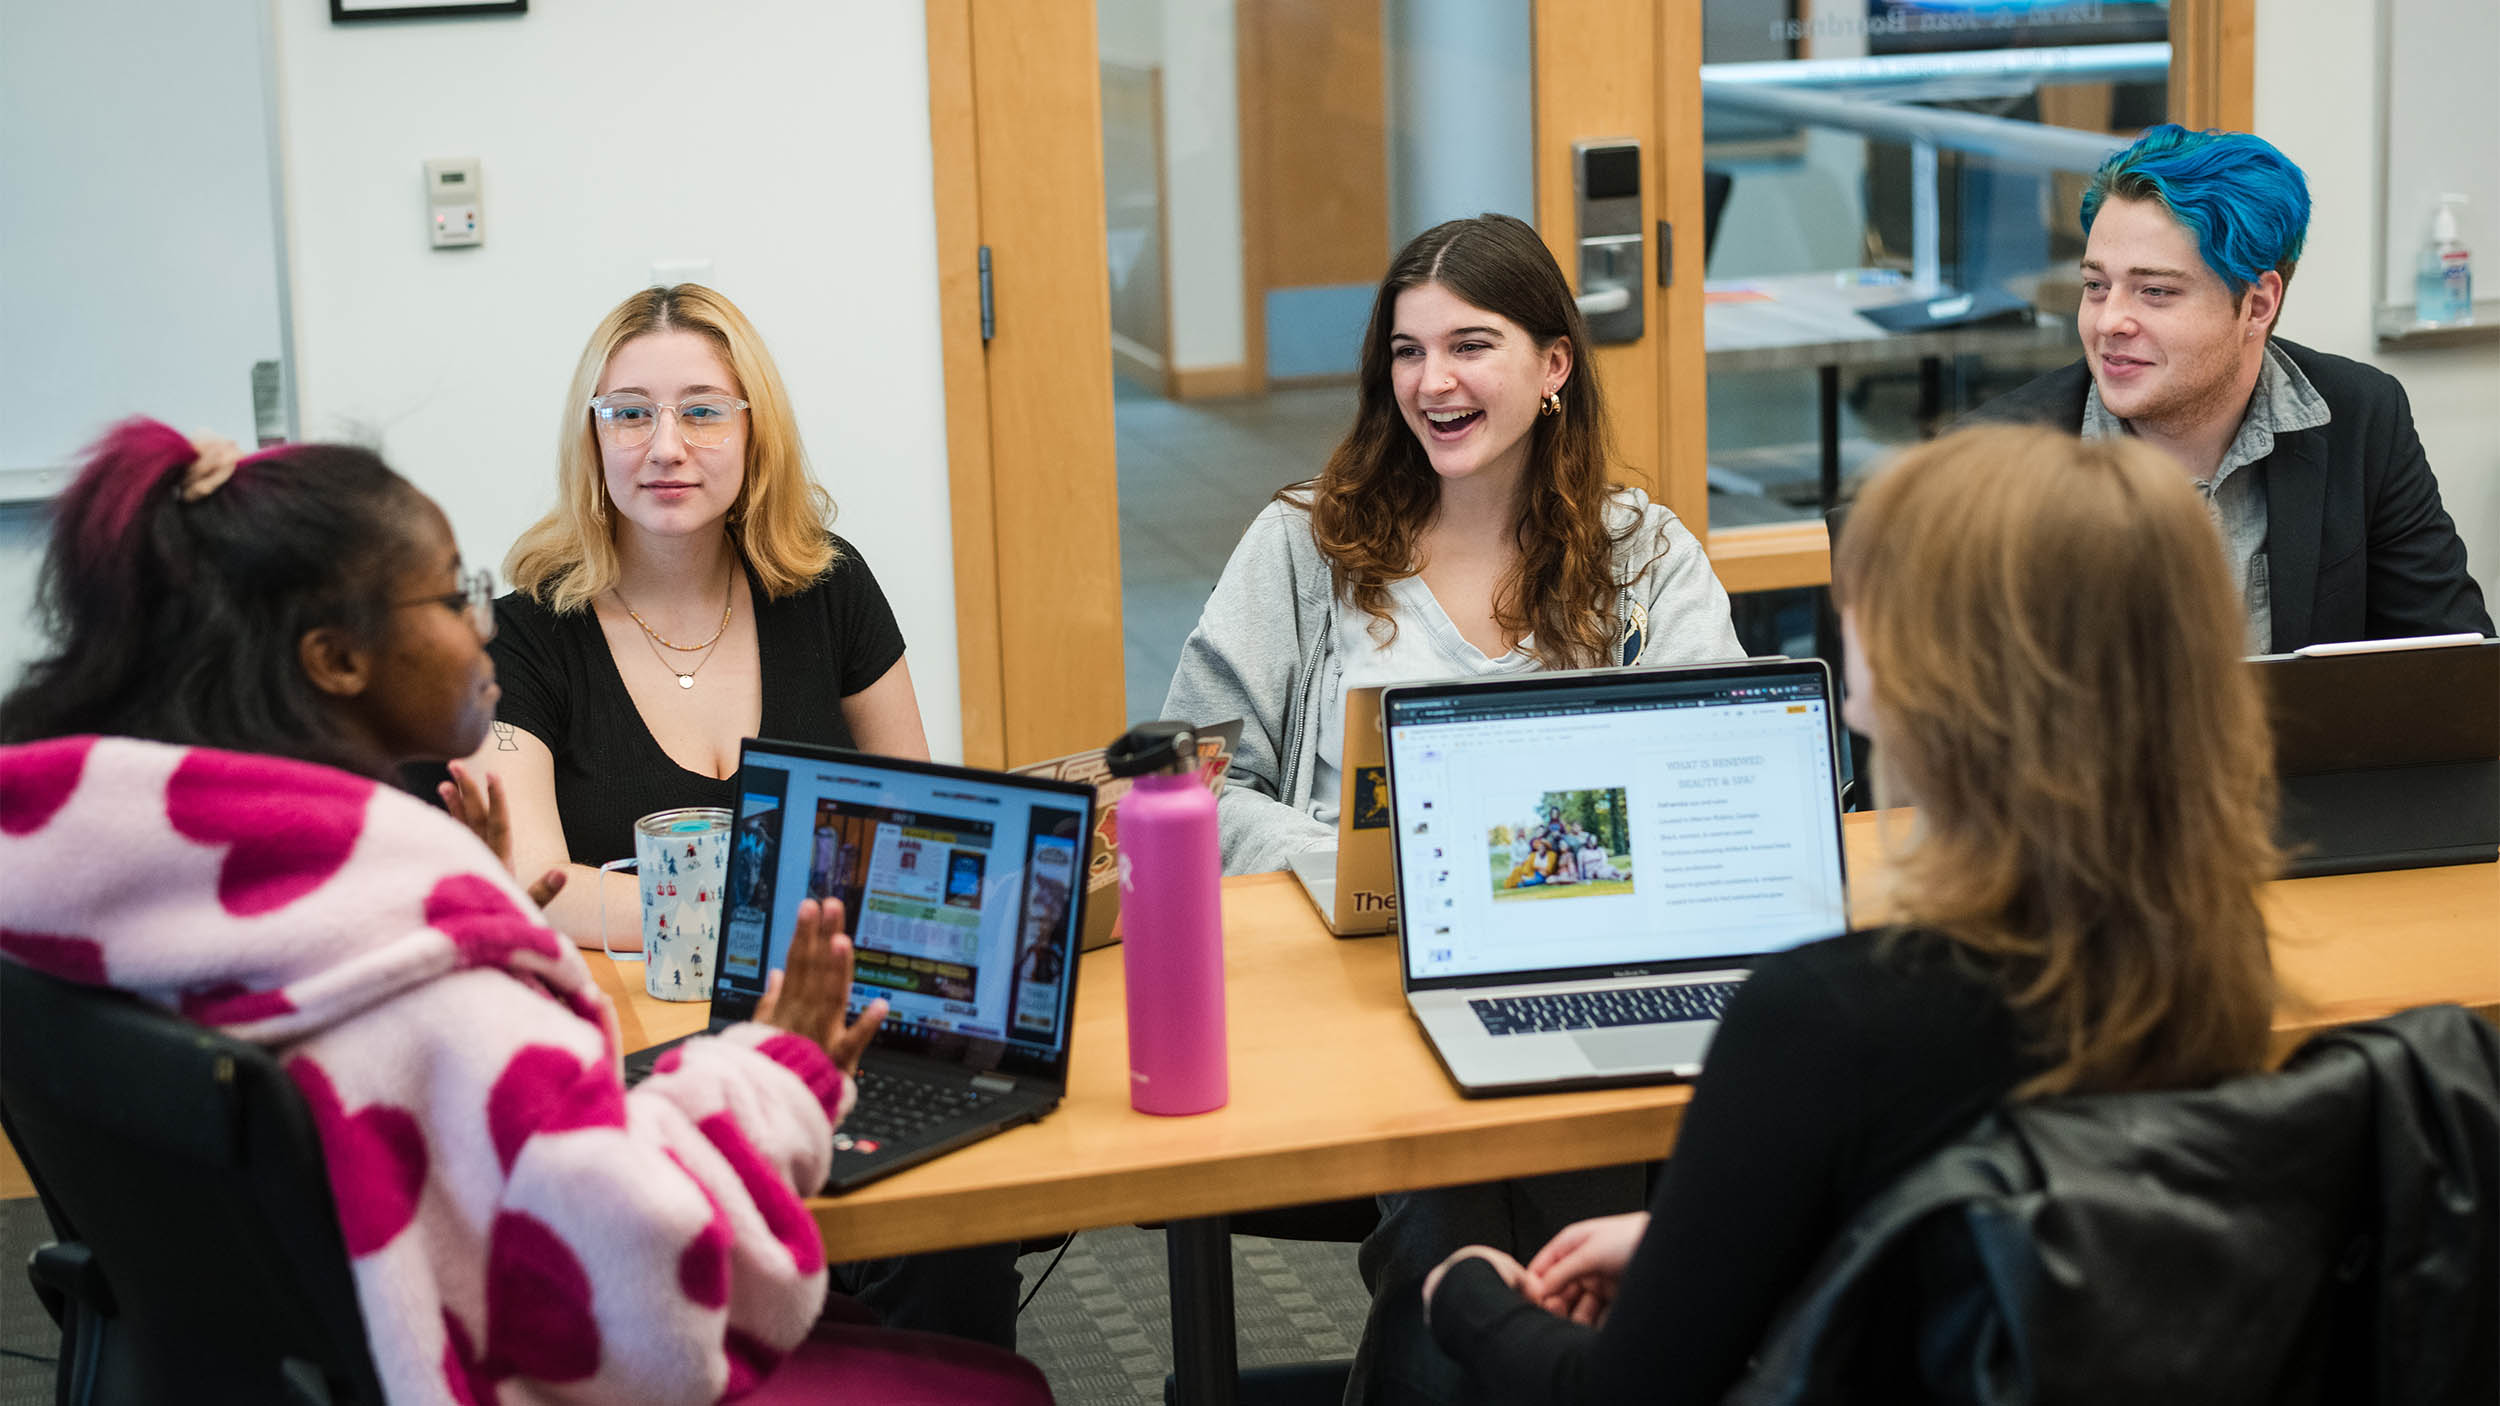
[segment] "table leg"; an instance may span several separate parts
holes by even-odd
[[[1220,1216],[1166,1223],[1176,1401],[1182,1406],[1234,1406],[1238,1386],[1235,1328],[1235,1307],[1228,1218]]]
[[[1820,429],[1820,509],[1827,514],[1837,505],[1841,480],[1839,367],[1827,364],[1818,368]]]
[[[1942,364],[1940,358],[1933,356],[1921,357],[1919,368],[1919,391],[1918,420],[1919,432],[1922,439],[1933,438],[1937,433],[1942,411]]]

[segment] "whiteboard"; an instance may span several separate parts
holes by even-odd
[[[2381,169],[2378,304],[2383,308],[2413,306],[2416,264],[2442,192],[2462,193],[2471,201],[2458,212],[2461,239],[2475,256],[2478,302],[2500,295],[2500,4],[2490,0],[2381,0]]]
[[[253,363],[287,361],[266,4],[143,3],[139,0],[0,0],[0,385],[0,502],[46,496],[66,480],[62,471],[111,421],[144,412],[185,431],[210,430],[250,447],[256,434]]]

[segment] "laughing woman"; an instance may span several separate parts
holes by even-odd
[[[1534,229],[1509,216],[1489,215],[1437,225],[1399,252],[1377,293],[1362,348],[1357,419],[1317,479],[1284,489],[1244,534],[1184,649],[1163,716],[1206,722],[1241,717],[1244,732],[1218,810],[1227,873],[1279,869],[1298,851],[1334,842],[1347,690],[1437,678],[1609,665],[1682,663],[1740,656],[1727,598],[1697,541],[1670,511],[1620,481],[1586,329],[1567,283]],[[1642,1204],[1643,1169],[1626,1167],[1383,1197],[1381,1225],[1364,1244],[1359,1265],[1373,1297],[1348,1401],[1438,1399],[1454,1385],[1453,1369],[1425,1335],[1417,1294],[1423,1275],[1447,1252],[1473,1241],[1531,1249],[1571,1221]],[[1536,839],[1528,884],[1557,879],[1553,840]]]
[[[1694,662],[1741,655],[1726,596],[1698,542],[1672,512],[1622,483],[1585,327],[1566,281],[1533,228],[1508,216],[1486,215],[1433,227],[1399,253],[1377,293],[1361,352],[1357,418],[1318,478],[1283,489],[1243,536],[1185,647],[1163,714],[1207,723],[1239,716],[1245,727],[1220,808],[1226,872],[1281,869],[1295,852],[1333,842],[1345,697],[1351,688],[1447,677],[1595,666]]]

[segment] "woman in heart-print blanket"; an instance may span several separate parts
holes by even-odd
[[[824,1249],[802,1200],[827,1174],[833,1130],[855,1096],[848,1076],[882,1007],[846,1018],[851,955],[838,908],[802,912],[787,979],[751,1023],[683,1045],[630,1094],[621,1085],[614,1014],[578,955],[509,873],[500,796],[460,781],[445,791],[456,820],[385,783],[403,762],[466,756],[493,719],[491,581],[464,573],[443,513],[369,451],[293,445],[252,455],[135,419],[112,429],[59,500],[40,590],[53,638],[0,708],[0,873],[0,956],[73,980],[123,989],[281,1053],[317,1124],[375,1364],[394,1402],[487,1403],[868,1400],[1048,1401],[1041,1375],[1017,1357],[973,1344],[818,1322],[825,1298]]]

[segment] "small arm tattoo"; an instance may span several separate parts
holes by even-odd
[[[502,751],[517,751],[518,747],[514,737],[514,726],[506,722],[496,721],[491,726],[497,741],[497,750]]]

